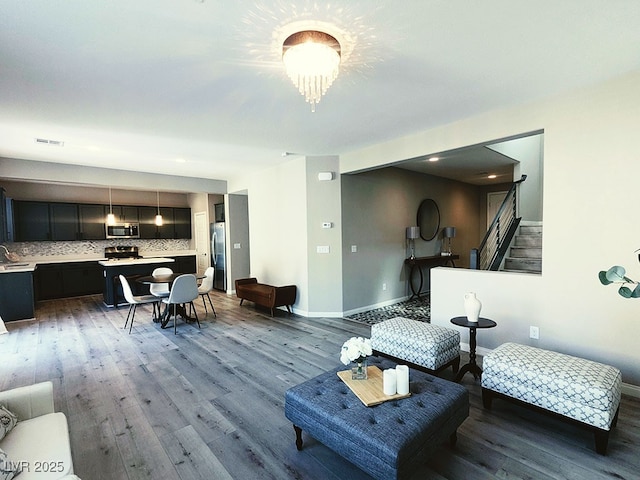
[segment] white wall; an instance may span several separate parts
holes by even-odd
[[[306,178],[306,161],[301,157],[272,168],[261,171],[243,179],[242,189],[248,191],[249,225],[249,234],[251,249],[251,276],[257,277],[258,281],[274,285],[283,285],[296,284],[298,291],[297,299],[293,309],[304,315],[309,309],[307,229]]]
[[[578,355],[612,364],[621,369],[626,383],[640,386],[640,350],[638,346],[638,332],[640,328],[640,301],[620,298],[613,287],[599,284],[598,271],[616,264],[625,265],[631,278],[640,278],[640,266],[634,251],[640,247],[640,223],[636,219],[638,182],[640,178],[640,140],[640,72],[635,72],[600,85],[520,107],[494,112],[341,156],[342,172],[358,170],[402,159],[544,129],[543,273],[540,277],[500,273],[474,272],[462,269],[435,269],[432,274],[433,323],[448,324],[448,319],[462,313],[462,297],[465,292],[476,290],[484,305],[482,315],[498,321],[498,328],[478,333],[478,345],[489,348],[506,339],[527,342],[528,325],[537,325],[540,329],[539,346]]]

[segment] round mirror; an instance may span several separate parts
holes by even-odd
[[[425,199],[420,204],[417,215],[417,224],[420,229],[420,236],[424,241],[429,241],[435,238],[439,231],[440,219],[440,215],[438,207],[436,203],[433,199]]]

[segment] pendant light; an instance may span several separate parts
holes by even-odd
[[[115,223],[115,217],[112,210],[112,196],[111,187],[109,187],[109,204],[110,208],[109,212],[107,216],[107,224],[110,225],[114,225]]]
[[[157,214],[155,218],[155,224],[158,226],[162,226],[163,224],[163,219],[159,209],[159,191],[157,191]]]

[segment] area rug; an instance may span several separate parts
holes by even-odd
[[[348,316],[346,318],[372,325],[384,320],[396,317],[403,317],[421,321],[430,322],[430,306],[428,300],[414,299],[416,300],[407,301],[356,314]]]

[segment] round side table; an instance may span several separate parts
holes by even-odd
[[[469,322],[466,316],[461,316],[459,317],[455,317],[450,320],[452,324],[462,327],[469,328],[470,332],[470,348],[469,352],[470,360],[467,364],[461,367],[455,379],[455,382],[459,382],[468,371],[473,374],[476,381],[482,374],[482,369],[476,364],[476,330],[479,328],[493,328],[498,324],[494,321],[486,318],[479,318],[477,322]]]

